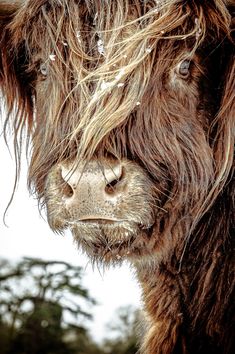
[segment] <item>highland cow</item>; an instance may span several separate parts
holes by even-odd
[[[57,233],[70,228],[78,245],[95,261],[104,264],[115,264],[127,259],[132,263],[143,290],[146,334],[141,344],[141,352],[147,354],[189,353],[227,354],[235,352],[234,319],[234,265],[233,248],[235,207],[234,162],[235,106],[234,1],[224,0],[68,0],[8,0],[0,2],[0,41],[1,45],[0,68],[1,85],[8,113],[6,123],[14,131],[17,162],[20,152],[20,142],[26,138],[32,148],[29,172],[29,185],[42,204],[46,204],[49,225]]]

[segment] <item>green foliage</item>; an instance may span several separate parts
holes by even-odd
[[[109,331],[113,332],[114,339],[109,339],[104,342],[104,347],[105,353],[110,354],[133,354],[137,353],[138,348],[137,343],[137,338],[138,326],[140,314],[138,310],[136,310],[130,306],[126,307],[123,307],[119,309],[116,315],[116,319],[114,319],[113,324],[109,326]]]
[[[10,328],[7,324],[2,321],[1,316],[0,318],[0,348],[4,349],[3,350],[3,354],[7,353],[9,351],[10,339]]]
[[[24,258],[23,260],[13,265],[6,261],[0,260],[0,354],[133,354],[137,353],[136,336],[136,323],[138,316],[138,311],[130,307],[121,308],[118,312],[116,317],[107,330],[112,334],[112,339],[106,339],[101,347],[95,343],[87,329],[87,322],[92,320],[90,312],[91,306],[95,305],[95,301],[82,285],[82,269],[71,265],[65,262],[45,261],[40,259]]]
[[[94,352],[87,350],[88,345],[95,347],[95,345],[89,337],[85,324],[87,319],[91,319],[91,314],[83,309],[95,304],[95,301],[90,296],[87,290],[81,285],[82,271],[80,267],[76,267],[64,262],[46,261],[38,259],[25,258],[16,265],[12,265],[6,261],[0,261],[0,342],[1,354],[76,354],[83,353],[85,349],[87,354],[93,354]],[[69,340],[72,332],[76,332],[76,340]]]

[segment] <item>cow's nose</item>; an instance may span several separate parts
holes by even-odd
[[[75,198],[80,203],[89,200],[104,201],[102,202],[108,201],[120,194],[123,188],[123,183],[124,173],[123,166],[117,161],[99,163],[98,161],[92,161],[85,164],[74,167],[74,166],[67,164],[61,164],[61,174],[63,181],[63,195],[68,201],[74,202]]]

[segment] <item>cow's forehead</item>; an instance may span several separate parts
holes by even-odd
[[[214,0],[204,6],[201,1],[182,1],[176,0],[162,1],[124,0],[114,1],[86,0],[82,1],[70,0],[29,0],[19,2],[20,6],[10,25],[14,46],[19,49],[18,61],[23,64],[21,69],[24,75],[25,68],[28,64],[26,76],[28,80],[37,76],[39,68],[34,66],[35,54],[43,53],[41,60],[49,64],[52,74],[39,92],[44,98],[40,108],[45,114],[49,133],[55,131],[55,117],[58,117],[58,131],[63,127],[61,108],[66,103],[67,122],[71,123],[71,127],[65,127],[62,138],[69,132],[71,136],[71,145],[79,137],[79,145],[84,150],[79,152],[81,156],[88,152],[91,157],[98,145],[115,129],[125,123],[134,112],[144,112],[144,96],[151,92],[157,93],[166,82],[162,79],[164,74],[169,74],[169,69],[177,64],[175,61],[185,59],[178,56],[180,50],[193,55],[203,42],[210,30],[215,38],[219,32],[222,38],[230,25],[229,14],[224,5],[216,9]],[[147,110],[155,110],[152,100]],[[176,77],[171,75],[174,83]],[[35,84],[30,81],[31,88]],[[190,93],[190,87],[185,94]],[[26,56],[22,49],[26,49]],[[48,126],[51,120],[52,127]]]
[[[29,45],[32,37],[35,45],[40,44],[40,39],[43,35],[47,37],[47,33],[54,34],[54,37],[69,35],[71,39],[70,29],[75,30],[81,30],[81,35],[88,38],[98,33],[109,38],[113,37],[117,41],[128,40],[128,35],[131,39],[133,33],[138,31],[141,37],[143,32],[151,24],[155,24],[146,32],[146,37],[151,38],[171,32],[182,26],[186,19],[189,23],[188,27],[194,27],[195,23],[195,19],[190,19],[188,15],[184,17],[183,2],[182,4],[175,0],[127,0],[114,1],[100,0],[72,0],[68,1],[62,0],[20,0],[15,3],[17,6],[17,10],[12,22],[11,29],[15,34],[15,43],[18,44],[26,39]],[[115,31],[121,33],[130,32],[123,36],[117,36]],[[66,34],[62,33],[65,28],[66,24],[70,26],[66,30]],[[179,30],[178,35],[183,35],[185,31]],[[158,23],[156,20],[164,16],[164,19]],[[190,32],[191,28],[185,30]],[[169,12],[168,16],[163,15]]]
[[[58,19],[56,15],[63,11],[63,16],[69,21],[74,16],[80,16],[82,21],[86,21],[88,16],[92,17],[93,21],[90,25],[102,24],[103,28],[100,27],[101,30],[111,30],[110,26],[111,22],[107,28],[107,16],[114,16],[118,13],[122,14],[119,25],[122,26],[131,21],[142,19],[147,15],[145,23],[149,23],[149,21],[155,21],[156,16],[166,15],[163,20],[166,28],[168,27],[168,22],[171,16],[175,14],[175,27],[181,25],[183,21],[177,21],[185,14],[185,21],[190,23],[190,21],[198,17],[206,17],[207,26],[211,25],[210,22],[215,26],[223,28],[226,21],[225,17],[229,17],[228,13],[223,13],[220,20],[215,18],[213,13],[223,11],[231,5],[234,5],[232,0],[224,1],[223,7],[220,0],[215,0],[208,4],[208,8],[203,8],[201,0],[194,1],[162,0],[121,0],[117,1],[101,0],[72,0],[68,1],[64,0],[17,0],[13,2],[7,0],[6,3],[18,9],[18,16],[16,16],[16,21],[19,26],[27,26],[34,23],[40,13],[51,13],[51,23],[55,23]],[[187,9],[191,8],[191,16],[186,16]],[[171,25],[168,30],[172,30],[172,23]],[[115,28],[115,22],[113,22],[113,28]]]
[[[18,60],[17,64],[23,64],[21,69],[23,73],[31,59],[35,59],[35,47],[38,52],[44,48],[43,60],[55,63],[51,66],[59,80],[53,80],[61,86],[65,83],[71,82],[71,77],[80,93],[85,92],[91,99],[83,105],[79,102],[81,109],[78,116],[85,117],[86,122],[91,120],[91,117],[98,117],[97,125],[104,112],[109,118],[107,129],[111,129],[108,125],[114,119],[112,127],[116,127],[120,121],[116,112],[120,111],[120,118],[123,114],[121,110],[123,101],[122,97],[126,98],[125,116],[129,116],[142,97],[132,95],[139,90],[141,94],[149,88],[148,84],[151,80],[155,68],[153,64],[160,57],[162,73],[166,66],[167,60],[176,60],[172,55],[178,54],[176,44],[183,50],[187,49],[185,44],[188,39],[192,39],[192,45],[188,50],[197,50],[205,38],[204,34],[212,30],[214,37],[219,32],[225,32],[230,25],[224,1],[209,1],[205,4],[202,0],[189,1],[169,0],[121,0],[117,1],[99,0],[19,0],[15,2],[19,8],[10,25],[11,31],[14,35],[12,47],[20,48],[19,54],[15,51]],[[109,111],[110,105],[109,92],[113,87],[119,93],[114,97],[121,97],[114,107]],[[66,57],[66,62],[62,69],[67,69],[67,77],[63,74],[63,78],[56,74],[61,74],[61,65]],[[138,89],[134,91],[131,82],[135,76],[135,84]],[[70,53],[63,57],[60,52]],[[77,74],[75,79],[69,73]],[[97,67],[97,57],[101,58]],[[92,128],[96,124],[92,119]],[[67,59],[71,61],[67,67]],[[169,43],[173,44],[169,50]],[[70,93],[65,97],[71,97]],[[85,127],[81,126],[81,132]],[[103,117],[105,123],[107,118]],[[98,108],[103,111],[98,112]]]

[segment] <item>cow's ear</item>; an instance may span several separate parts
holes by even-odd
[[[6,25],[8,25],[11,20],[12,19],[19,8],[19,4],[13,1],[1,1],[0,4],[0,25],[2,30]],[[2,34],[2,31],[1,32]]]
[[[21,127],[25,125],[26,121],[29,123],[32,119],[32,97],[27,80],[27,73],[24,74],[27,58],[26,50],[22,41],[19,45],[14,38],[17,30],[15,19],[22,3],[8,0],[6,1],[0,2],[0,88],[6,104],[6,112],[8,118],[13,111],[15,118],[14,123],[15,130],[19,131]]]
[[[9,47],[9,32],[8,28],[16,13],[18,9],[17,5],[15,3],[9,2],[5,1],[7,2],[0,2],[0,55],[0,74],[1,84],[3,84],[4,77],[5,75],[5,71],[8,65],[10,64],[9,61],[10,60],[8,51]]]

